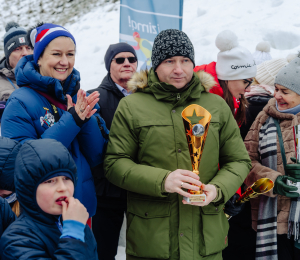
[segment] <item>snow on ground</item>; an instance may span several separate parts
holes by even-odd
[[[216,61],[218,50],[214,43],[217,34],[223,30],[229,29],[235,32],[239,39],[240,44],[254,53],[257,43],[264,40],[268,40],[272,44],[271,54],[273,58],[285,57],[290,53],[300,51],[300,19],[299,21],[300,6],[297,0],[233,0],[229,1],[217,0],[205,1],[207,0],[184,0],[183,25],[183,30],[187,33],[194,45],[197,65]],[[101,82],[107,72],[104,63],[104,55],[109,44],[118,42],[119,26],[119,2],[114,3],[109,3],[103,7],[99,7],[91,12],[83,16],[74,24],[67,24],[66,27],[74,34],[77,44],[76,68],[80,71],[82,80],[81,83],[82,88],[86,90],[96,88]]]

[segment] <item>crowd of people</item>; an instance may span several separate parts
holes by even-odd
[[[288,181],[295,183],[300,182],[300,164],[296,157],[294,126],[300,125],[300,55],[292,54],[287,57],[272,59],[268,42],[260,42],[253,54],[239,43],[236,35],[228,30],[218,33],[215,46],[220,50],[216,60],[208,64],[195,65],[195,49],[188,36],[182,31],[174,29],[163,30],[156,36],[152,48],[152,69],[137,71],[138,59],[134,48],[123,42],[109,45],[104,58],[107,74],[99,86],[86,92],[80,88],[80,73],[75,68],[76,40],[70,32],[60,25],[40,23],[26,31],[15,22],[9,22],[4,37],[4,57],[0,63],[0,113],[1,119],[0,156],[0,259],[93,259],[114,260],[117,253],[120,231],[126,213],[126,260],[147,259],[202,259],[217,260],[221,259],[294,260],[300,259],[300,194],[297,187],[288,185]],[[181,113],[187,107],[194,104],[201,106],[212,115],[199,168],[199,175],[192,171],[192,163]],[[274,182],[274,189],[241,205],[236,202],[244,191],[260,178],[268,178]],[[191,198],[191,191],[199,191],[201,186],[207,200],[200,202],[188,202],[182,197]],[[191,118],[191,125],[199,122],[203,116],[195,112]],[[228,220],[225,213],[233,217]]]

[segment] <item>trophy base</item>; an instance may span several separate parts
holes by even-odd
[[[205,202],[206,200],[206,195],[204,194],[198,194],[196,195],[191,195],[191,197],[187,198],[189,197],[183,197],[184,200],[189,203],[194,202]]]

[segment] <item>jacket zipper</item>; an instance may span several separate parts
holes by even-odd
[[[180,98],[180,93],[177,93],[177,100],[180,100],[181,96]]]

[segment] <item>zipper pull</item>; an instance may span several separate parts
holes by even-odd
[[[180,93],[177,93],[177,100],[180,100]]]

